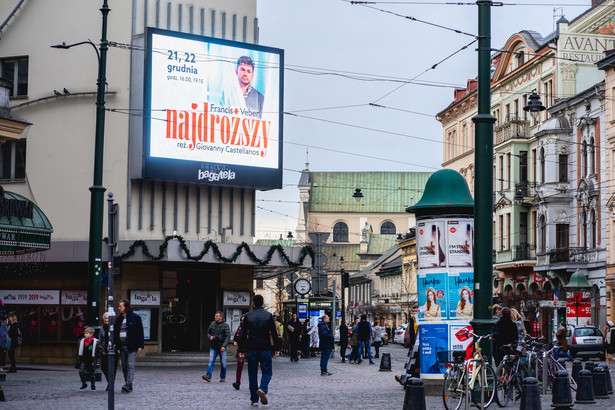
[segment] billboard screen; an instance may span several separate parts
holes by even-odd
[[[282,120],[283,50],[212,38],[149,28],[147,34],[144,97],[143,177],[147,178],[264,189],[282,188]]]

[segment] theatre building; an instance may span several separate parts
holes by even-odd
[[[0,297],[9,312],[16,312],[24,336],[18,362],[69,363],[74,359],[76,344],[85,324],[100,323],[107,307],[108,281],[113,274],[115,307],[120,299],[129,299],[145,325],[145,353],[209,350],[206,330],[216,311],[225,311],[225,318],[235,330],[241,314],[251,307],[254,266],[312,266],[311,257],[302,249],[252,245],[255,231],[255,191],[282,187],[282,50],[259,46],[255,0],[226,2],[213,0],[171,1],[144,0],[122,1],[98,1],[65,0],[59,8],[56,2],[0,1],[0,21],[4,21],[0,43],[0,76],[7,80],[4,115],[12,121],[10,126],[0,115],[0,185],[4,190],[0,203]],[[111,192],[119,210],[114,222],[118,232],[113,269],[108,269],[107,241],[103,241],[100,271],[88,269],[92,193],[96,160],[102,159],[103,213],[103,238],[108,236],[107,194]],[[104,13],[108,12],[103,150],[95,153],[96,129],[96,103],[99,60],[88,39],[98,48]],[[246,99],[238,77],[240,62],[253,70],[249,91],[255,98]],[[101,296],[88,319],[88,283],[99,289]]]

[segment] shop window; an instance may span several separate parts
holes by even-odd
[[[59,331],[58,308],[56,307],[41,307],[40,324],[40,341],[54,341],[58,340]]]
[[[62,340],[67,341],[75,341],[83,337],[84,330],[86,323],[86,313],[85,308],[79,307],[65,307],[62,308]]]
[[[14,57],[0,60],[1,74],[2,78],[11,81],[12,85],[10,93],[10,97],[26,97],[28,94],[28,57],[20,57],[16,58]]]
[[[18,139],[20,140],[8,141],[1,145],[0,146],[0,179],[5,180],[25,180],[26,152],[26,139]]]

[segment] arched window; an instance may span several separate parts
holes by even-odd
[[[590,246],[593,248],[597,248],[597,231],[596,216],[595,211],[593,208],[590,213],[591,233],[591,242]]]
[[[596,173],[595,162],[595,144],[593,136],[590,141],[590,157],[591,155],[590,162],[591,160],[590,165],[591,174],[595,174]]]
[[[396,234],[396,227],[392,222],[388,221],[387,221],[383,223],[380,228],[380,234]]]
[[[582,162],[582,177],[586,177],[587,175],[587,145],[586,141],[583,141],[582,146],[581,160]]]
[[[545,216],[541,214],[539,222],[540,232],[540,248],[541,252],[545,252],[546,250],[546,223]]]
[[[581,237],[581,246],[583,247],[587,247],[587,214],[585,210],[582,212],[581,219],[581,230],[582,228]]]
[[[544,184],[545,182],[545,156],[544,147],[541,147],[540,154],[540,160],[541,180],[541,184]]]
[[[333,230],[333,242],[348,242],[348,226],[346,223],[342,222],[338,222],[334,225]]]
[[[534,283],[530,284],[528,293],[531,295],[535,295],[538,294],[538,285],[537,283]]]
[[[513,285],[507,284],[504,289],[504,295],[507,296],[511,296],[513,292],[513,287],[511,286]]]

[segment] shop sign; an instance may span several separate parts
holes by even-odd
[[[61,294],[61,305],[87,305],[87,290],[63,290]]]
[[[401,313],[402,311],[402,310],[401,306],[390,306],[389,308],[389,312],[392,313]]]
[[[40,305],[58,305],[60,302],[60,290],[0,290],[0,299],[5,304]]]
[[[160,306],[160,291],[148,290],[143,291],[131,291],[131,296],[130,301],[132,306]]]
[[[546,278],[539,275],[535,272],[534,273],[534,282],[537,283],[541,283],[545,282]]]
[[[250,292],[233,291],[223,291],[223,306],[243,306],[250,307]]]

